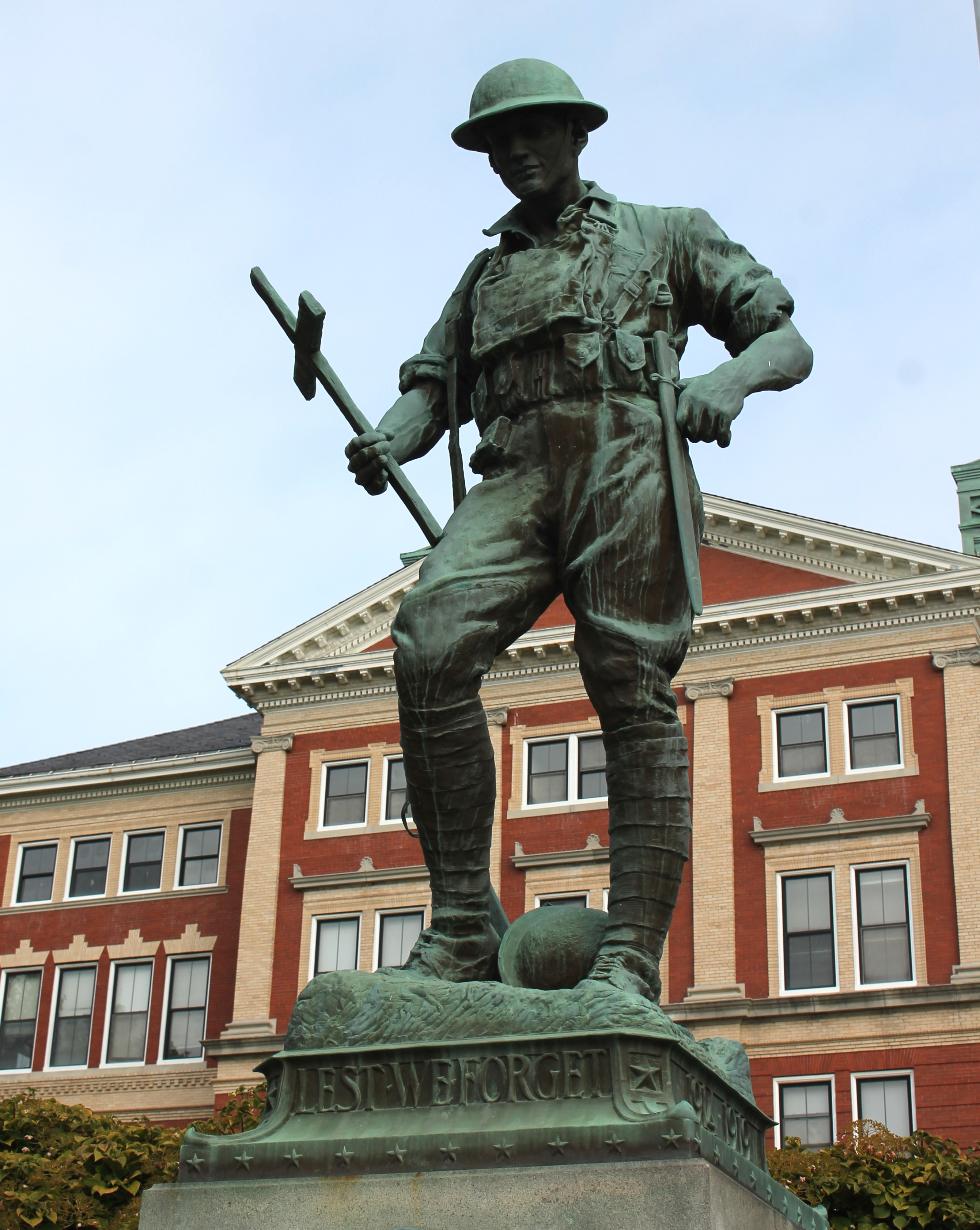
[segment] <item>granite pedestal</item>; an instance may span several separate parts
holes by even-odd
[[[775,1195],[776,1207],[746,1189],[706,1160],[695,1159],[619,1162],[465,1171],[434,1171],[410,1174],[363,1175],[344,1179],[230,1181],[196,1185],[157,1186],[145,1194],[139,1230],[406,1230],[787,1230],[798,1225],[795,1203]]]

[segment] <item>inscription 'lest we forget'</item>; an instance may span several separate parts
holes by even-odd
[[[608,1055],[604,1049],[578,1050],[567,1049],[531,1054],[470,1055],[443,1059],[353,1061],[340,1065],[322,1065],[298,1068],[295,1112],[301,1114],[363,1111],[400,1108],[549,1101],[611,1097]]]

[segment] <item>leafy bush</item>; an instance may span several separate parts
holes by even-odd
[[[803,1149],[798,1139],[788,1138],[784,1148],[768,1152],[771,1175],[811,1205],[823,1204],[829,1213],[831,1230],[924,1230],[976,1230],[980,1223],[980,1153],[975,1147],[964,1151],[956,1144],[919,1131],[906,1138],[894,1136],[880,1124],[856,1123],[833,1146],[816,1151]]]
[[[97,1114],[79,1105],[69,1106],[28,1093],[0,1100],[0,1230],[136,1230],[140,1196],[145,1186],[175,1180],[183,1129],[161,1127],[145,1121],[124,1121],[107,1114]],[[206,1133],[224,1135],[244,1131],[258,1123],[265,1103],[264,1088],[239,1088],[222,1109],[194,1126]]]
[[[264,1112],[265,1104],[265,1086],[246,1087],[240,1085],[230,1097],[227,1103],[207,1119],[195,1122],[194,1127],[200,1132],[215,1135],[239,1134],[256,1126]]]
[[[174,1177],[181,1131],[141,1122],[123,1122],[110,1115],[94,1113],[81,1106],[69,1106],[28,1093],[0,1100],[0,1230],[23,1230],[27,1227],[49,1230],[136,1230],[140,1193],[145,1186]]]

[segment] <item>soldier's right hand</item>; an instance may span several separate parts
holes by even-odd
[[[391,455],[391,439],[388,434],[375,430],[357,436],[346,446],[345,453],[348,459],[348,469],[354,476],[355,482],[373,495],[382,494],[388,487],[388,471],[386,463]]]

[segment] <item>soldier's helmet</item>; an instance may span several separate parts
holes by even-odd
[[[577,113],[588,132],[594,130],[606,121],[608,113],[604,107],[586,100],[572,78],[556,65],[537,59],[523,58],[505,62],[491,69],[479,80],[472,95],[468,119],[452,131],[452,140],[462,148],[478,152],[490,152],[483,132],[486,121],[509,112],[536,107],[560,107]]]

